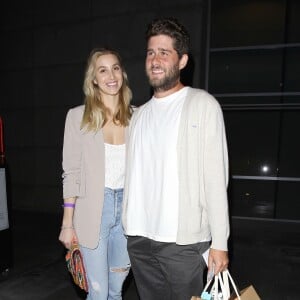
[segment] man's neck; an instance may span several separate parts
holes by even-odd
[[[184,85],[180,82],[178,82],[175,86],[170,89],[166,90],[159,90],[159,89],[154,92],[154,97],[157,98],[162,98],[170,95],[178,91],[184,87]]]

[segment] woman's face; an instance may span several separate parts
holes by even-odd
[[[118,94],[122,86],[123,82],[123,75],[119,60],[114,54],[104,54],[99,57],[96,61],[95,72],[95,77],[93,83],[98,86],[100,94],[103,96],[109,95],[113,96]]]

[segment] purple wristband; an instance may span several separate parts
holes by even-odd
[[[65,203],[61,206],[66,207],[68,207],[75,208],[75,204],[73,203]]]

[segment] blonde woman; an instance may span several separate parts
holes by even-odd
[[[125,145],[126,133],[132,113],[130,102],[132,95],[128,84],[127,75],[122,64],[120,56],[116,51],[107,49],[94,49],[90,55],[87,65],[84,82],[85,104],[69,110],[66,119],[63,152],[63,179],[64,211],[59,239],[66,248],[70,248],[71,242],[74,238],[78,241],[84,260],[89,286],[89,292],[86,299],[122,299],[122,286],[130,268],[130,263],[127,251],[127,242],[122,228],[121,217],[125,168]]]

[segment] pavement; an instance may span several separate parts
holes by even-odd
[[[61,216],[57,214],[49,214],[24,211],[13,211],[11,218],[11,245],[5,241],[0,240],[1,252],[9,250],[12,261],[7,272],[3,272],[0,279],[0,300],[71,300],[85,299],[86,294],[73,284],[64,261],[65,250],[58,241]],[[277,221],[256,219],[232,218],[231,223],[230,254],[230,271],[240,289],[252,284],[262,299],[267,300],[300,300],[300,222]],[[123,300],[135,300],[139,299],[131,272],[124,285]]]

